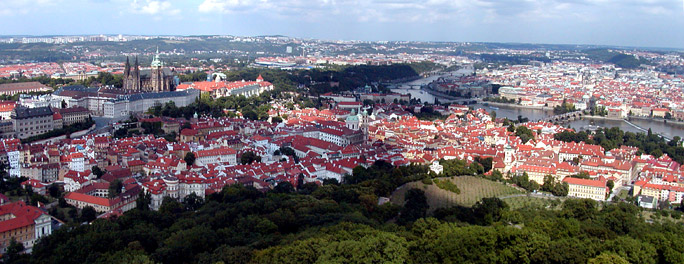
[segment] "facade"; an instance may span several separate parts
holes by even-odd
[[[98,213],[105,213],[115,211],[125,212],[136,207],[136,201],[142,189],[137,185],[133,187],[126,187],[125,191],[116,197],[111,199],[102,196],[103,191],[97,191],[96,188],[83,188],[73,192],[68,193],[64,197],[67,203],[76,207],[82,209],[88,206],[93,207]]]
[[[562,181],[568,183],[569,188],[568,195],[569,197],[586,198],[601,201],[605,200],[608,192],[605,179],[602,178],[598,180],[584,179],[570,177],[566,177]]]
[[[42,84],[38,82],[21,82],[19,83],[12,83],[0,84],[0,94],[9,95],[13,95],[19,93],[41,92],[45,92],[53,90],[51,88]]]
[[[239,96],[241,95],[246,97],[257,96],[266,91],[270,91],[274,89],[274,86],[270,82],[264,81],[263,77],[259,76],[255,81],[244,81],[246,80],[231,82],[226,82],[219,79],[215,81],[205,81],[201,82],[185,83],[178,85],[177,90],[181,90],[194,89],[211,94],[212,97],[217,98],[229,96]]]
[[[76,152],[77,153],[73,153],[68,156],[69,168],[70,169],[74,171],[80,172],[84,172],[85,166],[85,157],[82,153]]]
[[[53,121],[53,112],[49,107],[29,108],[17,106],[11,116],[13,123],[14,132],[17,138],[22,139],[42,134],[53,130],[54,126]]]
[[[131,67],[128,57],[125,64],[123,80],[123,87],[125,90],[139,92],[152,92],[173,91],[173,81],[174,75],[172,71],[167,68],[164,68],[158,53],[152,62],[149,70],[141,70],[137,58],[135,60],[135,64]]]
[[[52,218],[40,209],[36,207],[27,205],[22,201],[11,203],[0,206],[0,253],[4,254],[12,239],[14,239],[18,242],[22,243],[25,249],[30,252],[37,239],[52,234]]]
[[[16,106],[17,104],[16,102],[12,101],[0,101],[0,120],[6,120],[11,119],[11,114]]]
[[[226,162],[232,165],[238,164],[236,157],[237,151],[231,148],[227,147],[222,147],[218,148],[206,150],[202,150],[195,152],[195,158],[196,156],[195,164],[199,166],[203,166],[209,164],[218,163],[222,163]]]
[[[142,113],[154,106],[160,104],[162,105],[168,102],[174,102],[177,107],[183,107],[192,104],[199,96],[199,90],[189,89],[188,90],[167,92],[149,93],[144,93],[120,96],[116,99],[105,102],[103,107],[104,109],[104,117],[113,118],[126,118],[135,113]]]
[[[90,88],[79,85],[72,85],[60,88],[56,91],[48,99],[46,96],[45,100],[49,100],[50,105],[53,109],[60,108],[82,107],[88,109],[92,115],[99,116],[104,115],[104,103],[117,98],[118,96],[126,94],[126,91],[122,89],[104,88]]]
[[[14,130],[14,125],[12,121],[10,120],[6,121],[4,121],[0,122],[0,138],[13,138],[15,137]]]
[[[159,210],[165,196],[182,201],[187,196],[194,193],[196,195],[201,198],[205,198],[205,190],[208,189],[204,179],[196,177],[184,177],[181,179],[171,176],[161,178],[149,181],[142,184],[143,191],[150,194],[151,198],[150,207],[153,210]]]
[[[90,111],[86,108],[79,106],[75,106],[77,107],[65,108],[60,109],[58,108],[54,110],[60,114],[62,118],[62,126],[68,126],[76,123],[80,123],[85,122],[90,116]]]

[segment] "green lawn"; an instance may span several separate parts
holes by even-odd
[[[674,211],[670,210],[669,210],[667,216],[660,216],[655,213],[655,211],[649,210],[644,210],[641,212],[642,218],[643,216],[645,220],[650,220],[654,222],[659,222],[672,221],[676,223],[684,223],[684,220],[681,215],[681,212],[677,213],[680,215],[677,219],[670,214]]]
[[[419,181],[408,183],[400,187],[392,194],[391,201],[396,204],[403,205],[405,192],[413,188],[417,188],[425,191],[431,211],[438,208],[448,207],[454,205],[471,206],[485,197],[500,197],[525,193],[515,188],[508,186],[502,183],[496,182],[481,178],[470,176],[460,176],[462,177],[444,178],[439,178],[442,180],[449,180],[457,186],[460,191],[460,195],[440,188],[434,184],[428,185]]]
[[[562,203],[563,198],[543,198],[531,196],[523,196],[519,197],[513,197],[504,199],[502,200],[509,205],[512,210],[526,208],[540,208],[554,209],[559,208]]]
[[[621,199],[626,199],[629,195],[629,191],[627,190],[621,189],[619,193],[616,196],[620,198]]]

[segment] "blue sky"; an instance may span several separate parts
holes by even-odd
[[[0,0],[0,35],[138,34],[188,35],[197,34],[224,34],[246,36],[275,34],[307,38],[357,40],[395,40],[503,42],[589,44],[684,48],[684,0],[169,0],[168,0]]]

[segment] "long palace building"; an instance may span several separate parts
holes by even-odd
[[[229,96],[239,96],[241,95],[246,97],[257,96],[266,91],[270,91],[274,89],[274,87],[272,83],[265,81],[260,74],[255,81],[240,81],[230,82],[224,81],[218,78],[214,81],[191,82],[179,84],[177,90],[182,91],[180,90],[195,89],[205,93],[209,93],[212,97],[217,98]]]
[[[150,69],[145,69],[141,70],[138,61],[137,56],[133,67],[131,67],[128,57],[126,61],[123,79],[123,87],[125,90],[137,92],[153,92],[172,91],[174,90],[173,83],[174,73],[169,69],[164,67],[162,61],[160,60],[158,52],[151,63]]]

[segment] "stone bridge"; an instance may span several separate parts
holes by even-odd
[[[559,123],[576,120],[577,119],[579,119],[585,114],[581,111],[575,111],[573,112],[569,112],[564,114],[556,115],[542,119],[544,121],[554,123]]]

